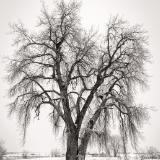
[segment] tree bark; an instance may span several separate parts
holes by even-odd
[[[86,132],[81,140],[81,143],[78,149],[78,155],[79,159],[77,160],[85,160],[88,143],[91,135],[91,133]]]
[[[78,156],[82,158],[78,160],[85,160],[86,153],[88,144],[91,136],[91,132],[85,131],[85,132],[81,140],[81,143],[78,149]],[[92,130],[97,120],[100,115],[101,111],[101,109],[99,109],[96,111],[95,112],[93,116],[89,121],[87,125],[87,128]],[[106,100],[102,102],[101,106],[103,106],[105,104]]]
[[[75,132],[69,132],[67,136],[67,147],[66,156],[66,160],[77,160],[78,158],[78,134]]]

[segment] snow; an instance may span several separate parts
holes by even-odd
[[[86,160],[124,160],[120,158],[108,157],[86,157]],[[31,159],[33,158],[25,159],[17,159],[20,160],[65,160],[65,157],[48,157],[46,158],[35,158]],[[131,160],[140,160],[142,159],[135,157],[137,158],[133,157],[135,158],[132,157],[128,159]],[[158,159],[145,159],[148,160],[160,160]]]
[[[108,157],[86,157],[86,160],[118,160],[118,158]],[[34,159],[29,158],[29,160],[65,160],[65,157],[48,157],[46,158],[32,158]],[[27,160],[25,159],[17,159],[20,160]]]
[[[20,158],[23,156],[19,157],[21,156],[17,154],[9,154],[5,156],[4,159],[5,160],[16,160],[14,159],[19,160],[65,160],[65,157],[31,157],[31,155],[28,159]],[[98,157],[86,156],[86,160],[124,160],[123,156],[119,157]],[[129,156],[128,154],[128,159],[131,160],[141,160],[141,159],[138,155],[134,154],[130,154]],[[160,160],[158,159],[142,159],[145,160]]]

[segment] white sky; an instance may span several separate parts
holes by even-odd
[[[87,28],[93,26],[97,29],[102,30],[111,15],[119,15],[127,20],[132,24],[142,24],[148,32],[149,40],[149,49],[151,53],[152,57],[152,64],[148,64],[146,68],[147,71],[150,76],[149,80],[149,84],[150,88],[144,92],[138,93],[137,101],[145,104],[148,106],[155,106],[157,110],[155,112],[151,112],[151,117],[148,123],[144,126],[142,130],[144,138],[140,145],[145,146],[154,146],[160,149],[160,143],[159,139],[160,131],[160,125],[159,123],[160,119],[159,102],[160,96],[159,92],[160,88],[160,52],[159,54],[160,48],[160,4],[160,0],[82,0],[81,16],[83,25]],[[56,148],[58,144],[51,132],[51,127],[46,119],[46,115],[43,115],[40,121],[34,121],[29,128],[29,132],[27,137],[27,141],[25,147],[22,147],[21,142],[21,137],[19,129],[15,119],[7,117],[7,108],[6,106],[9,101],[6,96],[8,85],[4,77],[5,73],[4,57],[13,55],[14,49],[11,45],[13,41],[12,36],[8,35],[9,29],[8,24],[21,20],[27,27],[31,28],[36,25],[37,19],[40,13],[41,7],[41,0],[0,0],[0,64],[1,62],[0,72],[0,137],[5,143],[6,148],[10,151],[20,151],[24,149],[40,152],[39,151],[49,152],[52,148]],[[52,0],[47,0],[47,5],[48,3],[50,8],[54,5]],[[58,147],[62,147],[59,144]]]

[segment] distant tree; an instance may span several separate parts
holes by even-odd
[[[116,157],[117,157],[118,154],[122,148],[122,140],[120,136],[116,135],[114,137],[113,135],[110,139],[110,143],[108,144],[110,144],[110,148],[113,153],[113,156]]]
[[[147,157],[153,159],[159,159],[160,157],[158,149],[152,146],[150,146],[147,150]]]
[[[28,157],[28,153],[25,149],[22,154],[22,158],[25,159],[29,158]]]
[[[18,49],[10,62],[8,73],[8,78],[12,85],[9,92],[11,97],[15,97],[15,100],[10,105],[10,114],[16,112],[18,116],[18,120],[21,124],[24,130],[24,136],[25,138],[26,129],[31,119],[32,112],[35,112],[36,116],[39,117],[42,106],[51,106],[52,112],[49,114],[56,130],[63,121],[65,125],[65,133],[67,140],[66,160],[74,160],[81,156],[84,160],[88,144],[92,137],[96,137],[96,141],[100,141],[102,145],[106,145],[108,140],[109,127],[113,119],[118,122],[120,131],[125,145],[129,137],[135,142],[139,131],[138,130],[146,116],[146,111],[144,107],[135,104],[133,94],[138,83],[145,86],[145,80],[144,65],[147,60],[148,51],[146,49],[146,37],[144,31],[138,26],[129,26],[128,23],[122,20],[117,17],[113,17],[106,26],[106,32],[102,37],[92,32],[86,32],[80,25],[80,19],[78,15],[79,7],[79,3],[74,1],[67,4],[60,0],[57,5],[56,11],[49,13],[44,6],[36,32],[31,33],[21,24],[16,24],[12,26],[14,32],[17,36],[15,43]]]
[[[0,160],[2,160],[4,155],[6,152],[6,150],[3,144],[3,142],[0,142]]]
[[[51,151],[51,157],[59,157],[60,156],[60,152],[56,149],[55,149]]]

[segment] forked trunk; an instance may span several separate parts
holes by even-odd
[[[78,158],[78,135],[75,133],[68,133],[67,138],[67,147],[66,156],[66,160],[77,160]]]
[[[67,145],[66,160],[85,160],[86,153],[89,140],[90,136],[90,134],[85,134],[81,141],[81,143],[78,149],[78,138],[77,134],[69,133],[68,134],[67,141]]]

